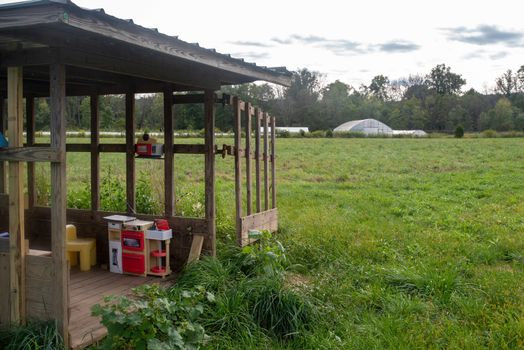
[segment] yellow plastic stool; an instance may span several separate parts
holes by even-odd
[[[67,225],[66,228],[66,248],[71,266],[76,266],[78,263],[78,254],[80,257],[80,271],[89,271],[91,266],[96,265],[96,240],[92,238],[78,238],[76,228],[74,225]]]

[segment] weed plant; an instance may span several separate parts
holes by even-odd
[[[57,329],[56,324],[52,321],[31,321],[25,326],[13,326],[0,328],[0,349],[9,350],[57,350],[63,348],[63,341]]]

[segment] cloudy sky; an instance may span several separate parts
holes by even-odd
[[[258,1],[234,0],[230,1],[92,0],[73,0],[76,4],[89,8],[104,8],[107,13],[122,18],[132,18],[135,23],[148,27],[154,27],[167,34],[178,35],[181,39],[239,57],[267,66],[284,66],[292,70],[305,67],[325,74],[325,83],[338,79],[356,87],[363,83],[367,85],[373,76],[383,74],[393,79],[413,74],[427,74],[436,64],[445,63],[467,80],[467,85],[481,91],[494,86],[494,79],[508,69],[517,70],[524,62],[524,1],[520,0],[445,0],[435,1],[387,0],[337,1],[333,0],[301,1],[270,0]]]

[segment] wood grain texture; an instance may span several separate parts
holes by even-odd
[[[267,230],[271,232],[274,232],[278,230],[278,209],[270,209],[270,210],[257,213],[247,216],[241,218],[241,231],[242,239],[240,243],[241,246],[244,246],[252,242],[248,236],[249,230]]]
[[[60,300],[54,296],[55,289],[54,285],[55,281],[53,277],[54,273],[53,257],[39,256],[28,254],[26,257],[26,293],[25,298],[27,307],[27,317],[31,319],[47,320],[55,318],[53,311],[56,307],[54,303]]]
[[[136,212],[136,196],[135,189],[136,181],[135,158],[135,97],[134,93],[127,93],[125,97],[125,115],[126,143],[126,190],[127,212],[131,214]]]
[[[6,326],[10,324],[10,289],[4,287],[9,285],[10,281],[10,274],[9,270],[10,262],[9,254],[6,252],[0,252],[0,286],[3,286],[0,289],[0,326]]]
[[[271,208],[277,208],[276,193],[277,195],[276,188],[276,121],[275,117],[271,117],[271,154],[270,158],[271,164],[271,191],[272,203]]]
[[[10,147],[7,149],[0,149],[0,161],[25,162],[60,162],[62,158],[61,152],[57,149],[52,148],[34,147]]]
[[[54,276],[54,317],[57,322],[58,329],[64,340],[65,345],[68,346],[69,342],[68,333],[68,310],[69,306],[68,285],[68,266],[66,258],[66,240],[65,236],[66,216],[66,197],[67,193],[66,182],[66,154],[65,150],[66,138],[66,128],[65,107],[66,103],[65,88],[65,66],[60,64],[54,64],[50,66],[50,98],[51,120],[50,124],[51,136],[51,147],[59,150],[63,158],[61,162],[51,163],[51,248],[53,260]]]
[[[187,262],[188,264],[193,262],[199,259],[202,249],[204,240],[204,236],[198,235],[193,235],[191,247],[188,256]]]
[[[269,210],[270,205],[269,204],[269,164],[268,160],[269,152],[269,143],[268,124],[269,118],[268,114],[264,111],[263,118],[263,123],[264,133],[263,137],[264,151],[263,157],[264,163],[264,208],[266,211]]]
[[[247,215],[252,215],[252,184],[251,163],[252,165],[251,156],[251,119],[253,112],[253,108],[250,103],[246,103],[245,114],[245,124],[246,144],[245,149],[246,171],[246,209]]]
[[[24,214],[23,175],[23,164],[17,161],[9,162],[9,256],[10,265],[9,270],[9,286],[10,320],[14,323],[24,322],[25,314],[25,302],[24,298],[25,288],[24,268],[25,250],[23,249],[25,240]],[[7,69],[8,81],[8,128],[7,133],[10,147],[21,147],[23,143],[23,74],[22,67],[10,67]]]
[[[261,126],[261,111],[257,108],[255,111],[256,128],[255,131],[255,177],[256,199],[256,212],[261,212],[261,178],[260,174],[261,166],[260,168],[261,150],[261,138],[260,134]]]
[[[206,150],[205,157],[205,215],[208,226],[207,234],[209,238],[207,248],[212,256],[216,256],[216,213],[215,190],[215,130],[214,91],[210,90],[206,90],[205,93],[204,111],[205,121],[205,146]]]
[[[175,212],[174,169],[174,156],[173,137],[174,133],[173,110],[173,92],[171,87],[166,87],[163,95],[164,113],[164,160],[164,203],[165,201],[164,210],[165,216],[173,216]]]
[[[234,146],[235,150],[234,155],[235,158],[234,163],[235,185],[235,220],[237,231],[237,240],[239,244],[241,240],[240,231],[240,219],[242,216],[242,186],[241,179],[242,175],[241,170],[241,156],[239,150],[241,146],[241,102],[236,95],[233,99],[234,137]]]
[[[26,130],[27,146],[32,147],[35,142],[35,99],[31,96],[26,96]],[[28,202],[28,206],[33,207],[36,203],[36,193],[35,170],[35,165],[32,161],[27,164],[27,182]]]
[[[90,144],[91,180],[91,210],[95,211],[100,209],[100,158],[99,151],[100,139],[99,132],[100,128],[99,107],[99,99],[98,95],[94,94],[90,96],[90,113],[91,117],[90,130]],[[67,144],[66,149],[67,151]]]
[[[7,193],[8,186],[7,181],[8,176],[7,175],[7,169],[8,171],[7,163],[3,161],[0,161],[0,193]],[[5,110],[5,100],[3,95],[0,95],[0,132],[5,135],[6,129],[7,120]]]

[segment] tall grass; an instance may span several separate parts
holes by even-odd
[[[0,328],[0,349],[11,350],[54,350],[63,349],[63,341],[57,329],[56,324],[52,321],[45,322],[37,321],[33,321],[24,326],[15,326]]]

